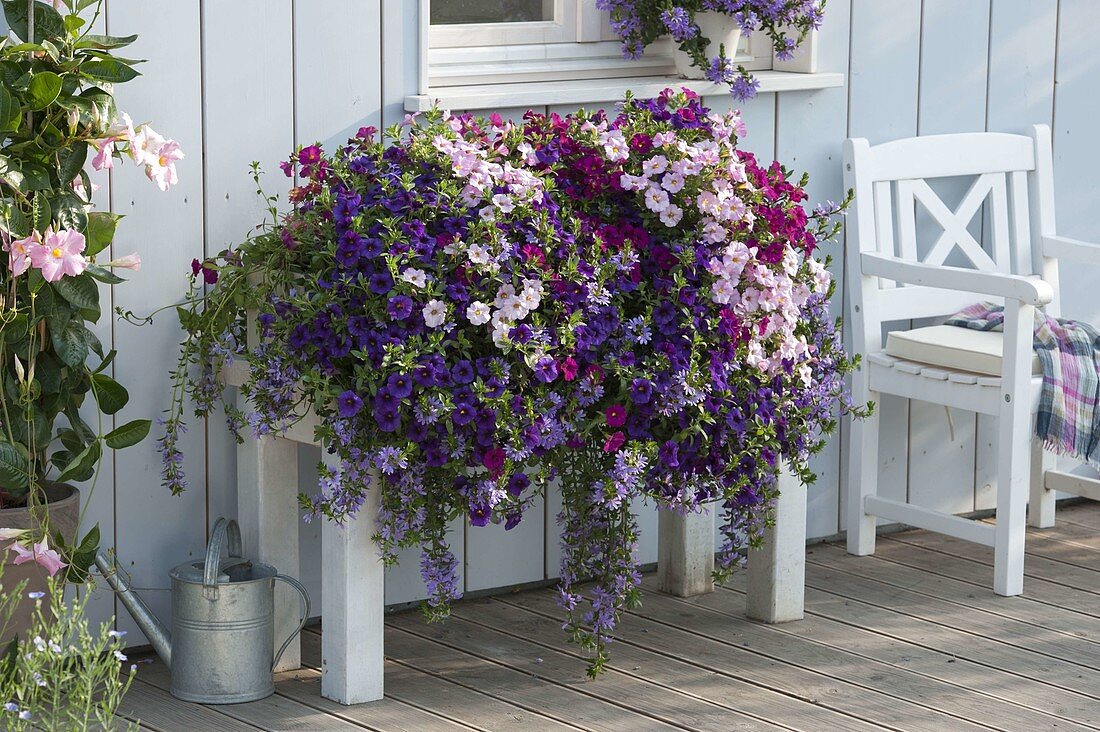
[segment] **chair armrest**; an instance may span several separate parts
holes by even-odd
[[[1053,301],[1054,293],[1050,285],[1040,279],[1008,274],[975,270],[943,265],[930,265],[872,253],[864,253],[860,256],[864,275],[878,276],[905,283],[1007,298],[1034,306],[1041,306]]]
[[[1100,265],[1100,245],[1060,236],[1042,236],[1043,255],[1052,258],[1063,258],[1087,264]]]

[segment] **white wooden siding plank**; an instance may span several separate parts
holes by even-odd
[[[845,194],[842,178],[842,142],[847,130],[847,92],[843,89],[827,89],[814,92],[792,92],[776,95],[776,158],[792,169],[809,173],[810,205],[827,200],[841,201]],[[839,529],[840,445],[838,440],[830,439],[823,451],[813,458],[811,464],[819,479],[807,491],[807,534],[814,536],[834,535]],[[818,65],[822,71],[847,71],[851,7],[850,0],[837,0],[829,4],[828,17],[817,38]],[[831,304],[831,312],[834,317],[843,317],[844,261],[842,243],[823,246],[818,256],[832,256],[831,274],[837,283],[837,291]]]
[[[865,137],[873,144],[916,135],[920,50],[920,5],[908,0],[852,0],[849,71],[848,132],[849,137]],[[878,448],[878,496],[904,500],[907,492],[908,401],[886,395],[876,404],[881,431]],[[847,491],[841,491],[840,529],[847,527]],[[892,327],[908,327],[908,323],[899,323]],[[857,246],[850,239],[847,246]]]
[[[257,160],[265,172],[261,180],[265,193],[284,199],[291,182],[277,166],[293,150],[293,108],[286,102],[293,96],[293,68],[291,56],[284,50],[292,45],[292,0],[242,0],[232,3],[205,4],[202,15],[203,37],[205,152],[204,176],[205,252],[208,257],[240,243],[252,229],[266,218],[266,202],[257,195],[249,165]],[[237,515],[235,442],[228,430],[221,409],[208,422],[207,490],[208,494],[207,522],[210,526],[220,516],[232,517]],[[239,127],[241,119],[262,119],[250,132],[247,145],[243,145]],[[295,594],[284,589],[279,591],[285,605],[296,613]],[[280,571],[298,575],[297,562],[279,567]],[[239,29],[249,27],[254,31],[243,35]],[[234,66],[235,74],[225,72]],[[242,76],[250,81],[242,85]]]
[[[918,133],[922,135],[981,131],[985,130],[985,108],[988,53],[989,0],[977,0],[963,4],[946,0],[924,0],[921,33],[921,81],[919,89],[919,120]],[[951,411],[954,424],[954,440],[947,439],[944,408],[913,401],[910,406],[909,467],[909,500],[921,506],[952,513],[973,510],[976,416],[956,410]],[[933,189],[952,209],[971,187],[972,179],[933,181]],[[943,228],[930,222],[922,206],[917,216],[918,236],[918,254],[924,254],[926,242],[938,239]],[[975,239],[982,240],[980,214],[966,228]]]
[[[115,34],[141,33],[139,40],[126,50],[128,56],[151,59],[141,67],[143,75],[117,89],[118,106],[138,120],[151,120],[158,131],[178,140],[187,157],[178,164],[180,184],[165,194],[128,163],[121,163],[112,176],[112,196],[115,213],[125,214],[115,242],[115,251],[143,254],[143,269],[125,285],[115,288],[115,305],[143,314],[182,299],[192,258],[203,256],[202,156],[203,152],[199,7],[192,3],[149,3],[142,0],[112,0],[106,10],[108,27]],[[180,441],[191,489],[176,498],[160,486],[161,461],[152,440],[115,454],[117,546],[122,566],[132,575],[132,583],[161,618],[169,618],[169,568],[189,558],[202,555],[206,542],[205,447],[203,420],[191,418],[189,432]],[[147,326],[137,327],[121,321],[115,323],[116,377],[130,391],[133,413],[154,418],[169,406],[168,372],[175,366],[181,332],[170,310]],[[140,633],[126,612],[121,612],[119,627],[130,632],[127,642],[142,643]]]

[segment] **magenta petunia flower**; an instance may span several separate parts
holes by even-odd
[[[603,451],[609,453],[618,451],[623,445],[625,441],[625,436],[621,431],[617,431],[610,436],[606,441],[603,447]]]
[[[611,405],[605,409],[605,418],[609,427],[620,427],[624,425],[626,421],[626,409],[621,405]]]

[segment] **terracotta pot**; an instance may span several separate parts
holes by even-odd
[[[52,534],[59,530],[69,543],[74,542],[80,511],[80,495],[78,489],[66,484],[50,484],[43,489],[47,498],[51,532],[50,545],[53,549]],[[0,542],[0,559],[3,563],[3,572],[0,583],[4,588],[12,588],[25,579],[27,584],[23,592],[44,592],[47,588],[48,573],[40,565],[32,562],[14,566],[15,554],[7,550],[13,542]],[[34,601],[24,596],[17,608],[7,631],[0,638],[0,649],[6,646],[10,640],[30,627]],[[33,529],[39,525],[27,507],[0,509],[0,528]]]
[[[731,59],[736,57],[742,33],[742,29],[733,16],[717,12],[708,11],[695,13],[695,21],[698,25],[703,36],[711,41],[707,48],[708,59],[717,56],[720,47],[724,46],[726,56]],[[692,65],[691,57],[679,49],[674,48],[674,60],[677,73],[684,78],[699,80],[704,79],[706,69],[700,69]]]

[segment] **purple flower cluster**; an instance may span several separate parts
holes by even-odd
[[[193,349],[222,364],[240,351],[226,335],[245,310],[257,310],[258,340],[247,354],[249,412],[234,421],[260,435],[284,429],[309,407],[321,417],[320,436],[333,456],[316,495],[302,498],[308,514],[349,521],[370,501],[377,501],[380,522],[376,540],[389,563],[405,548],[419,547],[429,616],[439,618],[458,595],[457,562],[446,541],[447,526],[460,516],[471,526],[516,526],[553,479],[563,495],[561,598],[574,639],[593,655],[592,672],[603,668],[608,640],[622,609],[638,600],[636,509],[644,499],[664,510],[695,511],[721,504],[727,541],[720,572],[737,567],[770,518],[782,463],[808,479],[807,461],[832,425],[850,362],[826,313],[832,278],[812,252],[836,232],[824,211],[807,214],[805,192],[778,163],[766,167],[736,146],[745,129],[736,113],[713,114],[691,93],[668,90],[654,99],[627,99],[618,114],[526,115],[522,123],[430,112],[417,124],[390,132],[391,145],[365,131],[330,156],[314,146],[301,149],[285,166],[301,178],[286,218],[218,264],[219,282],[183,319]],[[191,393],[209,399],[204,381],[194,380]]]

